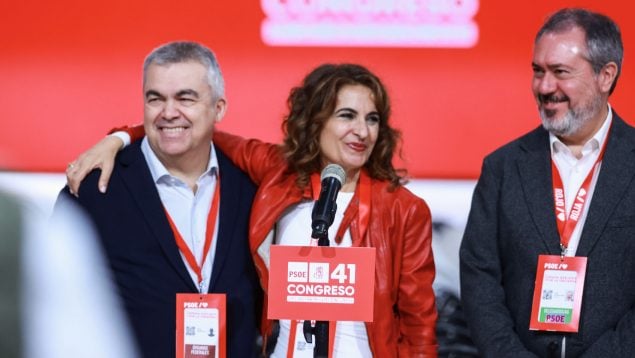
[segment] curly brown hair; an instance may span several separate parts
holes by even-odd
[[[291,89],[287,102],[289,113],[281,124],[284,133],[283,152],[291,171],[298,174],[297,185],[302,188],[307,185],[311,174],[320,171],[322,167],[319,138],[325,123],[334,112],[339,90],[345,85],[362,85],[371,90],[375,106],[380,117],[377,141],[371,154],[364,167],[372,178],[390,181],[392,189],[405,183],[406,170],[402,169],[395,169],[392,162],[393,156],[401,137],[400,132],[389,125],[391,110],[390,101],[386,90],[380,79],[364,67],[356,64],[323,64],[311,71],[304,79],[301,85]]]

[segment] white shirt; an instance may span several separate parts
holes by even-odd
[[[602,147],[607,137],[612,119],[612,111],[610,105],[607,116],[601,127],[587,143],[585,143],[582,149],[582,157],[578,160],[566,145],[559,140],[555,135],[549,133],[553,161],[557,167],[563,183],[565,195],[565,204],[567,217],[568,217],[578,191],[590,171],[593,170],[594,165],[599,156]],[[598,176],[601,168],[601,163],[594,174],[591,181],[589,191],[586,200],[586,204],[577,225],[572,233],[565,256],[575,256],[584,224],[586,220],[591,203]]]
[[[210,158],[205,172],[196,181],[197,188],[196,193],[183,181],[171,175],[152,150],[145,136],[141,145],[141,149],[144,155],[164,207],[167,211],[182,237],[196,259],[199,266],[204,254],[203,250],[205,241],[208,215],[211,208],[211,203],[218,177],[218,163],[213,144],[210,150]],[[213,213],[217,218],[212,239],[212,244],[204,264],[201,270],[203,280],[201,292],[208,292],[214,258],[216,250],[218,227],[218,213]],[[183,261],[196,287],[199,288],[198,278],[195,272],[186,261],[185,256],[181,253]]]
[[[276,233],[275,242],[280,245],[295,246],[309,246],[311,237],[311,217],[314,201],[304,201],[287,209],[276,224]],[[364,322],[352,321],[337,321],[333,353],[334,357],[372,357]],[[345,211],[353,197],[354,193],[340,192],[336,200],[337,209],[333,224],[329,229],[329,238],[331,238],[331,247],[352,247],[352,240],[349,230],[346,231],[341,243],[337,244],[334,240],[344,215]],[[280,320],[280,331],[274,352],[271,357],[276,358],[285,358],[287,353],[290,332],[291,320]],[[297,327],[293,358],[313,357],[313,345],[306,344],[303,335],[302,323],[300,322]]]

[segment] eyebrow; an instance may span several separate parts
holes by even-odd
[[[563,68],[571,68],[571,66],[562,63],[558,63],[546,64],[545,66],[539,65],[533,62],[532,63],[532,68],[546,68],[552,70],[550,69]]]
[[[176,96],[178,97],[185,96],[192,96],[198,98],[199,96],[198,92],[194,90],[190,89],[185,89],[177,92]]]
[[[344,108],[340,108],[335,111],[335,113],[337,113],[345,111],[351,112],[358,113],[357,111],[351,108],[347,107],[342,107]]]
[[[194,90],[190,89],[185,89],[177,92],[176,95],[177,97],[188,96],[192,96],[198,98],[199,96],[198,92]],[[145,96],[146,98],[154,96],[159,97],[164,97],[158,91],[154,90],[150,90],[146,91]]]
[[[344,108],[337,109],[334,113],[334,114],[338,114],[342,112],[351,112],[356,115],[360,114],[358,112],[358,111],[348,107],[342,107]],[[379,111],[375,110],[367,114],[367,116],[380,116]]]
[[[161,95],[158,91],[152,90],[148,90],[147,92],[146,90],[145,96],[146,98],[154,96],[159,97],[161,97]]]

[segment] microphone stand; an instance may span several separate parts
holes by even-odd
[[[325,247],[331,246],[328,236],[328,229],[333,223],[337,209],[336,198],[339,191],[345,181],[346,175],[344,170],[341,166],[334,164],[329,164],[323,170],[321,174],[321,186],[319,198],[314,205],[312,213],[312,233],[311,237],[318,240],[318,246]],[[306,342],[312,343],[312,335],[315,335],[314,358],[328,358],[329,348],[329,321],[316,321],[315,325],[313,328],[310,321],[305,320],[303,326],[303,331]]]
[[[305,320],[303,324],[303,331],[305,339],[308,343],[312,343],[312,335],[315,335],[314,358],[328,358],[329,346],[329,321],[316,321],[315,327],[312,327],[310,320]],[[331,214],[328,223],[321,221],[313,224],[312,238],[318,238],[318,246],[327,247],[331,245],[328,236],[328,228],[333,222],[335,212],[335,208]]]

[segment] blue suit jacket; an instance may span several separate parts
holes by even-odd
[[[481,176],[476,187],[461,250],[461,294],[467,319],[476,344],[485,357],[545,357],[553,355],[560,357],[562,337],[566,336],[566,357],[635,357],[635,129],[627,124],[613,111],[613,122],[597,182],[582,233],[576,255],[587,257],[587,269],[582,304],[579,333],[568,333],[529,331],[529,324],[537,263],[539,254],[560,255],[560,239],[557,229],[552,190],[551,164],[548,132],[540,127],[494,152],[484,160]]]
[[[153,180],[140,147],[141,141],[137,141],[119,153],[106,195],[97,191],[98,170],[92,173],[82,183],[78,199],[71,197],[65,187],[59,198],[76,200],[88,213],[93,220],[98,232],[142,354],[146,357],[175,357],[175,305],[177,293],[196,293],[197,289],[189,275],[178,249]],[[217,247],[209,289],[209,293],[225,293],[227,298],[228,357],[247,357],[256,356],[257,321],[262,295],[248,245],[248,223],[255,187],[248,177],[233,165],[220,151],[216,149],[221,177],[220,210],[218,225]]]

